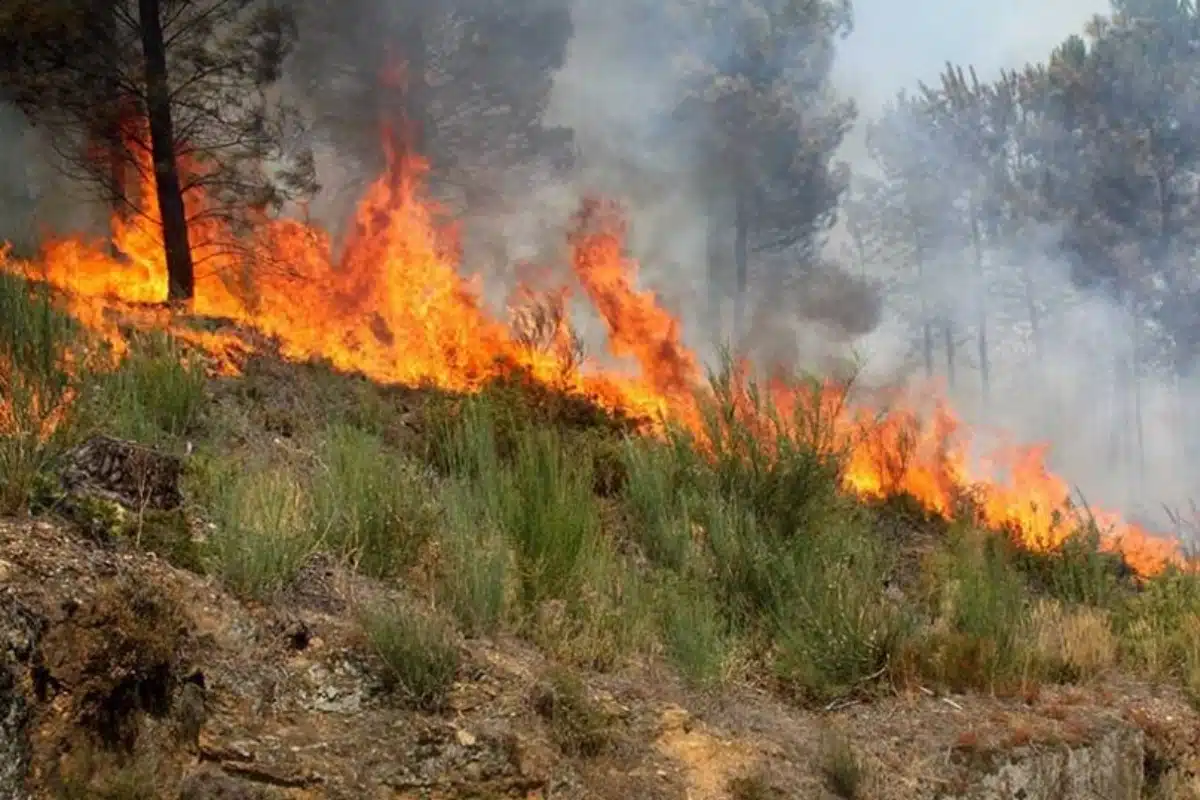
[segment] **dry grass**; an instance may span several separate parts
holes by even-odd
[[[1033,651],[1040,665],[1049,670],[1051,675],[1067,680],[1084,680],[1096,677],[1115,666],[1118,656],[1118,642],[1113,629],[1110,613],[1102,609],[1083,607],[1069,608],[1057,600],[1044,599],[1036,603],[1030,614],[1029,625]]]

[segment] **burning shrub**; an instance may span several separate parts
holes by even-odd
[[[80,367],[83,355],[79,328],[71,319],[54,308],[47,292],[36,290],[23,280],[0,272],[0,477],[0,513],[12,513],[24,507],[40,473],[48,463],[64,436],[69,407],[76,393],[71,369]]]
[[[540,295],[526,290],[521,293],[521,303],[511,310],[510,327],[518,344],[531,351],[551,355],[558,359],[564,374],[568,374],[578,369],[584,361],[584,344],[570,323],[565,306],[566,295],[565,291]]]

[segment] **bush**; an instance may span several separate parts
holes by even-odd
[[[845,800],[853,800],[861,796],[864,782],[864,770],[855,752],[847,739],[839,733],[828,731],[823,743],[820,767],[825,786],[834,795]]]
[[[634,538],[650,562],[678,572],[684,568],[690,558],[692,545],[684,497],[687,484],[678,452],[669,445],[645,440],[629,439],[623,447],[624,465],[627,475],[623,497],[630,514]]]
[[[534,640],[553,656],[565,662],[590,670],[605,671],[615,668],[630,654],[647,650],[656,633],[655,606],[652,588],[627,560],[608,546],[601,544],[587,550],[577,569],[574,589],[564,598],[548,598],[535,607],[530,632]]]
[[[951,532],[949,540],[932,559],[928,600],[933,623],[919,642],[921,669],[930,677],[958,691],[970,688],[995,689],[1025,679],[1031,656],[1026,641],[1029,588],[1012,560],[1008,543],[997,534],[959,528]]]
[[[719,682],[725,673],[732,647],[732,636],[726,616],[717,600],[704,584],[698,581],[674,580],[664,576],[666,586],[662,592],[660,611],[663,638],[667,656],[688,681],[699,686],[707,686]]]
[[[887,602],[883,594],[884,580],[891,568],[882,543],[861,521],[849,513],[842,524],[810,535],[808,547],[777,555],[779,579],[787,588],[773,613],[777,632],[776,671],[802,697],[822,700],[863,688],[867,682],[882,677],[909,634],[909,621],[903,613]]]
[[[1099,532],[1093,523],[1083,525],[1052,550],[1034,551],[1023,548],[1018,542],[1014,546],[1015,562],[1029,578],[1032,589],[1069,604],[1079,604],[1102,608],[1110,608],[1120,603],[1128,592],[1130,572],[1119,555],[1102,552]]]
[[[288,585],[317,547],[319,534],[314,528],[314,510],[303,478],[294,467],[261,461],[254,463],[217,462],[210,465],[201,479],[202,492],[214,529],[205,543],[206,562],[237,594],[263,600]]]
[[[199,424],[206,402],[206,378],[201,364],[187,360],[176,342],[168,336],[158,333],[135,339],[128,355],[115,371],[95,377],[95,411],[102,426],[116,436],[152,444],[168,443],[194,433]]]
[[[25,508],[39,475],[51,461],[69,434],[69,407],[76,395],[72,371],[84,369],[81,332],[73,320],[53,307],[48,291],[6,274],[0,274],[0,477],[0,514],[12,514]]]
[[[313,495],[315,517],[320,523],[326,545],[351,558],[363,573],[377,578],[393,575],[414,564],[422,546],[434,533],[441,523],[441,511],[427,474],[416,464],[388,450],[376,436],[346,425],[336,424],[329,428],[318,454],[318,464]]]
[[[1093,677],[1100,674],[1115,664],[1117,656],[1117,643],[1108,611],[1088,606],[1069,607],[1055,600],[1041,600],[1034,606],[1030,620],[1030,638],[1040,673],[1057,682],[1071,682]]]
[[[1200,587],[1200,575],[1194,572],[1170,568],[1162,574],[1149,579],[1135,596],[1116,613],[1116,623],[1123,662],[1157,678],[1178,680],[1192,696],[1200,700]]]
[[[580,566],[591,548],[597,546],[600,521],[589,462],[570,459],[564,450],[559,434],[553,429],[522,428],[514,434],[512,462],[503,459],[496,444],[496,414],[484,400],[468,402],[458,428],[450,431],[446,452],[449,464],[471,489],[465,498],[477,525],[502,532],[516,554],[522,607],[531,611],[543,600],[564,598],[577,586]]]
[[[455,483],[446,487],[443,493],[443,504],[447,511],[447,520],[441,531],[438,551],[440,559],[437,590],[440,600],[451,609],[459,623],[469,636],[495,632],[501,625],[509,612],[515,577],[514,562],[515,557],[503,533],[479,520],[473,504],[477,502],[470,487]]]
[[[361,616],[363,629],[372,649],[382,662],[384,668],[383,677],[386,689],[400,693],[413,707],[428,711],[442,710],[459,669],[460,657],[450,626],[442,620],[409,606],[397,605],[388,607],[378,606],[364,611]]]
[[[556,670],[540,685],[536,687],[533,699],[534,708],[549,724],[552,739],[566,755],[592,757],[602,754],[610,745],[613,737],[611,727],[605,714],[587,696],[585,687],[577,676],[569,672]]]
[[[819,382],[809,380],[791,388],[796,399],[791,413],[785,416],[752,381],[739,381],[727,365],[724,372],[712,377],[713,399],[704,406],[704,427],[699,442],[690,442],[692,448],[707,453],[715,490],[724,498],[736,500],[755,516],[765,533],[783,541],[819,528],[840,505],[841,453],[837,450],[833,424],[836,413]]]

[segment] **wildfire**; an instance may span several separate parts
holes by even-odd
[[[275,339],[283,356],[300,361],[316,357],[384,383],[431,384],[448,390],[471,391],[514,366],[549,386],[589,396],[602,406],[645,419],[666,420],[702,433],[700,400],[703,375],[697,357],[681,341],[680,324],[649,292],[637,290],[637,264],[623,255],[625,224],[617,205],[589,199],[573,221],[570,237],[573,275],[606,324],[611,355],[638,367],[622,372],[577,362],[566,317],[567,287],[543,294],[521,289],[518,297],[544,301],[552,312],[538,320],[540,347],[488,312],[476,284],[459,273],[456,231],[423,192],[424,162],[410,155],[392,158],[385,173],[371,185],[358,205],[351,235],[337,254],[326,231],[296,220],[262,219],[249,239],[235,237],[198,189],[186,197],[197,275],[193,314],[226,318]],[[894,398],[885,412],[847,402],[846,388],[834,382],[807,388],[777,380],[767,384],[767,394],[779,414],[771,421],[755,410],[739,383],[741,416],[767,433],[780,420],[815,419],[813,434],[847,453],[845,488],[868,498],[908,493],[930,511],[950,518],[964,496],[988,524],[1009,529],[1031,548],[1050,548],[1060,543],[1072,530],[1060,518],[1071,497],[1067,484],[1047,470],[1042,446],[993,454],[997,470],[972,470],[969,433],[944,402],[921,414],[910,398]],[[251,345],[234,335],[203,333],[178,326],[165,306],[167,277],[151,168],[140,169],[139,213],[112,220],[117,258],[106,247],[70,237],[49,243],[36,263],[5,259],[0,267],[61,289],[70,312],[109,339],[119,355],[127,346],[110,314],[116,308],[123,323],[145,328],[168,328],[215,356],[229,373]],[[1178,545],[1104,513],[1095,519],[1111,533],[1104,542],[1144,575],[1180,559]]]

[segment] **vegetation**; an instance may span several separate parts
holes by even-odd
[[[363,612],[363,627],[371,647],[383,664],[383,677],[386,686],[402,695],[408,702],[421,709],[435,711],[442,710],[459,667],[460,656],[451,631],[445,622],[415,608],[380,608],[370,608]]]
[[[1052,551],[1027,552],[1002,531],[983,530],[965,516],[940,532],[899,602],[883,591],[905,552],[884,540],[887,520],[902,504],[865,505],[840,490],[841,461],[819,417],[799,415],[767,437],[729,407],[728,380],[716,377],[705,450],[682,430],[660,439],[640,437],[600,418],[588,433],[523,420],[510,383],[469,398],[427,397],[425,433],[403,441],[385,440],[386,390],[362,388],[375,399],[296,415],[288,442],[266,437],[254,415],[264,376],[209,380],[183,362],[178,345],[160,336],[134,340],[134,352],[116,369],[57,373],[44,354],[79,344],[76,329],[52,314],[45,298],[6,278],[6,327],[7,381],[23,390],[6,419],[36,420],[45,398],[66,408],[46,430],[11,424],[0,437],[0,453],[22,468],[6,470],[2,488],[10,512],[34,500],[60,452],[87,432],[101,430],[169,449],[194,441],[185,488],[209,533],[197,541],[182,525],[152,517],[133,523],[122,513],[106,524],[135,546],[158,549],[186,568],[211,572],[244,597],[267,601],[286,588],[312,555],[321,551],[385,585],[403,586],[408,605],[373,605],[363,615],[363,629],[388,681],[418,706],[436,707],[458,666],[448,621],[420,608],[432,602],[468,637],[513,632],[541,646],[563,663],[608,671],[636,658],[663,657],[696,685],[715,686],[756,674],[799,703],[819,703],[915,685],[960,691],[1025,692],[1043,682],[1082,682],[1121,669],[1177,682],[1200,698],[1200,578],[1177,569],[1136,583],[1082,519],[1079,534]],[[616,452],[625,479],[616,495],[597,494],[593,465]],[[327,372],[296,370],[297,395],[318,397],[341,378]]]
[[[304,197],[315,187],[311,151],[297,144],[295,107],[277,97],[282,64],[294,44],[295,20],[290,5],[252,0],[54,0],[30,15],[23,0],[0,9],[0,22],[11,5],[13,18],[0,27],[4,55],[0,62],[0,86],[55,149],[57,167],[78,185],[97,190],[116,220],[155,225],[167,266],[169,299],[191,300],[197,271],[240,244],[236,240],[200,234],[213,230],[213,217],[229,223],[235,232],[288,201]],[[202,191],[208,203],[191,202]],[[147,188],[154,193],[153,200],[140,194]]]
[[[636,424],[512,372],[469,397],[375,385],[318,365],[251,365],[238,377],[213,377],[181,338],[133,333],[119,363],[38,287],[0,273],[0,514],[54,514],[110,547],[152,551],[178,568],[206,574],[250,604],[277,604],[317,558],[332,561],[370,597],[359,605],[360,649],[390,694],[424,713],[444,713],[469,641],[519,637],[556,665],[530,701],[563,754],[589,759],[610,749],[616,723],[588,694],[579,672],[665,666],[704,691],[752,682],[801,707],[828,708],[907,690],[1029,696],[1044,684],[1087,684],[1118,673],[1174,683],[1200,704],[1200,572],[1176,567],[1147,578],[1104,549],[1098,522],[1078,509],[1053,509],[1071,535],[1056,547],[1030,550],[1007,530],[989,529],[965,488],[953,519],[912,518],[913,497],[868,502],[846,490],[846,463],[825,405],[797,403],[789,416],[726,369],[711,377],[701,429],[639,435]],[[848,203],[849,174],[832,160],[857,112],[829,89],[835,40],[850,28],[850,5],[840,0],[674,6],[626,0],[643,10],[670,85],[663,108],[693,136],[665,136],[696,160],[697,199],[706,206],[714,322],[725,294],[735,295],[734,338],[742,336],[750,283],[781,304],[785,287],[824,266],[818,253],[839,209],[846,211],[858,267],[882,270],[926,373],[962,390],[964,367],[976,370],[981,399],[993,398],[1000,359],[1034,356],[1031,371],[1009,371],[1025,387],[1041,384],[1074,304],[1105,297],[1114,339],[1094,351],[1113,409],[1113,464],[1144,469],[1143,386],[1156,375],[1177,402],[1200,357],[1195,216],[1200,158],[1195,116],[1180,110],[1194,94],[1200,16],[1192,4],[1126,0],[1039,63],[986,84],[967,68],[948,64],[939,85],[900,95],[868,129],[879,177],[862,180]],[[312,152],[291,140],[294,95],[309,94],[312,132],[371,177],[393,148],[417,146],[430,158],[433,189],[486,218],[511,180],[572,161],[572,131],[540,123],[573,30],[566,3],[410,3],[411,8],[224,0],[54,1],[34,15],[26,2],[0,3],[0,84],[82,177],[102,187],[116,221],[156,205],[170,300],[192,298],[197,255],[234,244],[193,238],[213,213],[236,238],[315,186]],[[71,493],[58,474],[73,446],[100,432],[181,457],[184,506],[158,511]],[[849,744],[831,736],[819,766],[829,792],[861,797],[865,770]],[[150,796],[154,775],[131,769],[103,787],[82,779],[74,796]],[[1070,267],[1052,291],[1028,265],[1047,259]],[[414,128],[380,144],[376,123],[395,113]],[[747,777],[731,789],[738,797],[770,796],[766,778]],[[874,325],[879,306],[860,297],[861,326]],[[821,387],[803,375],[790,387],[806,398]],[[388,42],[401,42],[404,69],[392,62]],[[968,313],[946,287],[967,287]],[[186,203],[202,188],[213,204]]]
[[[22,508],[35,485],[38,474],[46,467],[62,437],[56,434],[66,426],[62,414],[72,395],[71,375],[66,361],[75,350],[77,326],[69,317],[54,308],[47,294],[7,275],[0,275],[0,397],[6,398],[0,405],[0,475],[4,476],[0,491],[0,513],[11,513]]]

